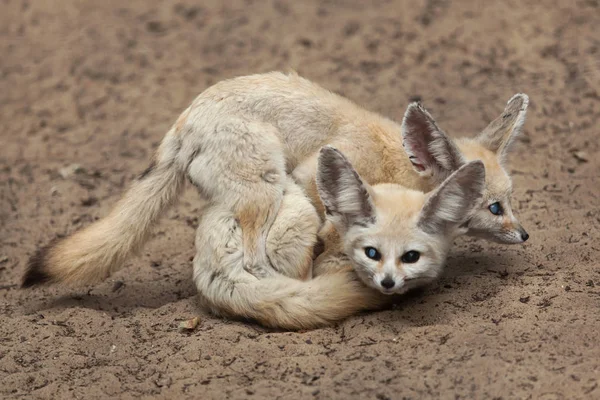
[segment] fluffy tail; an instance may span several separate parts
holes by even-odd
[[[205,303],[217,314],[254,320],[263,325],[268,327],[295,330],[308,329],[329,325],[362,311],[378,309],[387,304],[391,298],[365,286],[358,278],[354,272],[340,272],[332,274],[319,276],[309,281],[302,281],[280,276],[259,280],[252,283],[233,283],[228,277],[211,275],[209,279],[195,278],[199,292]]]
[[[183,187],[185,173],[177,159],[179,150],[178,139],[169,132],[162,143],[151,165],[138,179],[115,206],[108,216],[77,232],[70,236],[53,242],[37,251],[30,260],[21,287],[29,287],[37,284],[56,282],[80,284],[89,284],[101,281],[120,268],[130,254],[140,249],[147,239],[151,228],[159,219],[164,210],[174,202]]]

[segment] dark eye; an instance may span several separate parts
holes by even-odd
[[[369,258],[373,260],[378,261],[381,259],[381,255],[378,250],[372,247],[366,247],[365,250],[365,255]]]
[[[419,259],[421,254],[417,251],[408,251],[402,255],[401,260],[404,263],[416,263]]]
[[[491,213],[495,215],[501,215],[503,214],[503,210],[499,202],[495,202],[488,207]]]

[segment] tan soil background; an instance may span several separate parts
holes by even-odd
[[[600,217],[599,131],[600,127],[600,6],[598,1],[485,2],[432,0],[402,1],[207,1],[200,2],[0,0],[0,398],[177,398],[396,399],[439,398],[555,399],[600,398],[600,244],[597,240]],[[253,324],[216,319],[199,308],[191,278],[194,230],[201,202],[191,188],[176,208],[170,210],[140,257],[102,284],[89,288],[42,288],[22,291],[17,287],[29,254],[55,236],[69,233],[107,214],[126,186],[148,165],[151,153],[176,117],[200,91],[224,78],[289,67],[375,111],[400,119],[410,99],[420,97],[446,131],[453,135],[473,135],[501,112],[505,103],[515,92],[525,91],[531,99],[525,131],[515,149],[510,166],[514,179],[514,209],[532,237],[525,245],[505,246],[467,239],[458,239],[440,283],[412,296],[393,310],[357,316],[330,328],[298,333],[268,331]],[[178,322],[199,315],[199,327],[190,334],[177,330]],[[60,170],[78,163],[85,171],[62,178]]]

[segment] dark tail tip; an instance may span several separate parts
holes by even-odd
[[[52,242],[44,247],[38,249],[29,260],[26,271],[23,277],[21,288],[26,288],[47,283],[48,283],[52,280],[50,275],[46,272],[47,268],[47,257],[49,250],[55,245],[56,239]]]

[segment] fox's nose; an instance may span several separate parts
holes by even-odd
[[[527,232],[523,227],[519,225],[518,228],[518,230],[520,234],[521,238],[523,242],[527,241],[529,237],[529,235]]]
[[[394,287],[395,283],[395,282],[391,277],[387,276],[380,282],[380,283],[382,287],[386,289],[390,289]]]

